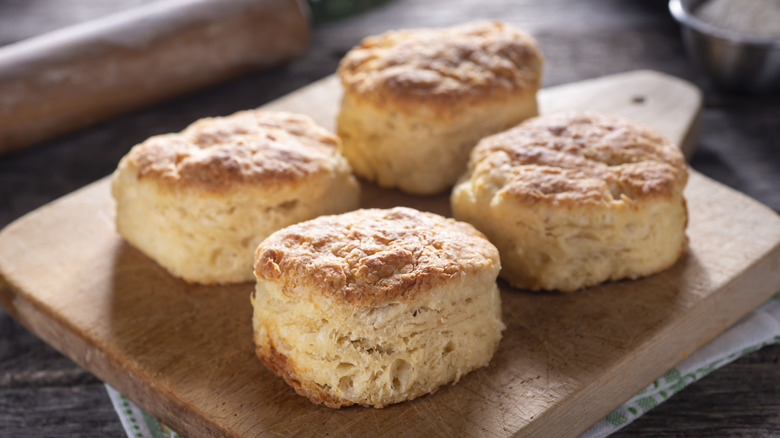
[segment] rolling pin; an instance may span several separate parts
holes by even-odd
[[[298,0],[163,0],[103,18],[0,47],[0,154],[16,150],[138,108],[257,69],[280,63],[302,53],[308,44],[310,26],[307,6]]]

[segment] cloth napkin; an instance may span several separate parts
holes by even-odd
[[[719,368],[746,354],[753,352],[767,345],[780,343],[780,292],[771,299],[655,381],[585,432],[580,438],[600,438],[608,436],[627,425],[687,386]],[[177,433],[162,425],[110,386],[106,385],[109,396],[129,438],[182,438]]]

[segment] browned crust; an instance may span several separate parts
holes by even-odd
[[[263,343],[260,343],[256,331],[254,337],[256,348],[256,354],[261,361],[268,369],[281,378],[300,395],[307,398],[313,403],[336,409],[353,405],[356,403],[350,401],[338,398],[320,389],[317,385],[300,378],[292,365],[286,356],[278,351],[273,344],[270,338],[266,338]]]
[[[366,38],[342,59],[338,72],[347,94],[380,107],[390,104],[398,111],[439,118],[456,116],[464,109],[488,101],[506,101],[528,93],[535,93],[540,87],[543,58],[533,37],[499,21],[479,21],[449,28],[398,30]]]
[[[688,169],[680,149],[655,131],[625,119],[597,113],[576,111],[532,118],[509,130],[483,139],[473,150],[469,167],[471,181],[490,180],[500,185],[500,192],[526,204],[554,202],[556,206],[578,205],[582,203],[606,203],[680,195],[687,181]]]
[[[317,125],[309,117],[297,114],[257,110],[237,112],[227,117],[208,118],[197,121],[179,133],[155,136],[136,146],[124,157],[120,166],[128,166],[136,172],[139,179],[150,178],[168,187],[187,188],[216,191],[224,191],[243,184],[266,186],[277,186],[283,184],[293,184],[329,170],[329,164],[339,154],[340,142],[337,137]]]
[[[332,216],[325,216],[288,227],[273,234],[258,246],[254,273],[258,278],[278,283],[287,296],[298,296],[304,293],[318,294],[337,303],[346,303],[361,306],[373,306],[387,301],[413,299],[419,293],[447,282],[458,275],[488,270],[499,270],[498,250],[479,232],[469,224],[403,207],[397,207],[389,210],[368,209]]]

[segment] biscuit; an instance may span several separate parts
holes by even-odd
[[[465,169],[470,151],[480,138],[508,128],[537,113],[536,93],[540,86],[543,60],[535,41],[528,35],[508,25],[496,21],[471,23],[451,28],[400,30],[366,38],[342,59],[338,71],[344,91],[337,123],[337,132],[344,144],[344,153],[358,176],[384,187],[396,187],[411,194],[435,194],[449,189]]]
[[[685,252],[687,212],[683,191],[688,177],[687,165],[679,148],[653,130],[623,119],[595,113],[569,112],[530,119],[507,131],[483,139],[473,150],[467,172],[453,189],[451,200],[454,217],[471,223],[485,234],[499,248],[503,267],[501,276],[514,286],[526,289],[571,291],[610,280],[633,279],[660,271],[672,265]]]
[[[496,281],[500,267],[497,249],[470,225],[405,207],[397,207],[389,210],[365,209],[339,215],[322,217],[288,227],[273,234],[258,246],[255,269],[257,284],[252,301],[254,308],[253,324],[257,355],[268,368],[281,377],[299,393],[315,403],[337,408],[354,404],[379,407],[408,400],[434,391],[442,385],[457,381],[468,372],[488,364],[498,345],[504,325],[501,320],[501,303]]]
[[[338,138],[317,125],[309,117],[288,113],[254,110],[239,112],[227,117],[201,119],[179,133],[155,136],[136,146],[122,159],[112,177],[112,194],[116,201],[116,226],[119,233],[132,245],[156,261],[174,275],[190,282],[213,284],[253,281],[254,251],[261,240],[280,228],[324,214],[343,212],[357,208],[359,201],[359,186],[348,163],[340,153]]]

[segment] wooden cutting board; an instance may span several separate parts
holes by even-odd
[[[693,172],[686,193],[690,212],[688,253],[668,271],[637,281],[615,282],[573,294],[529,293],[501,285],[507,331],[490,366],[472,373],[432,395],[382,409],[355,407],[337,410],[312,405],[262,366],[252,352],[250,294],[252,283],[222,287],[192,286],[174,278],[115,234],[108,179],[104,179],[37,210],[11,224],[0,233],[0,298],[12,315],[33,332],[186,437],[211,436],[251,437],[258,436],[576,436],[780,289],[780,216],[745,196]],[[653,72],[635,72],[543,90],[541,98],[543,112],[572,108],[591,108],[626,115],[659,129],[675,141],[691,145],[701,99],[698,90],[679,80]],[[309,113],[326,126],[332,127],[341,89],[331,76],[268,106]],[[447,197],[412,197],[366,185],[364,206],[406,205],[448,214]]]

